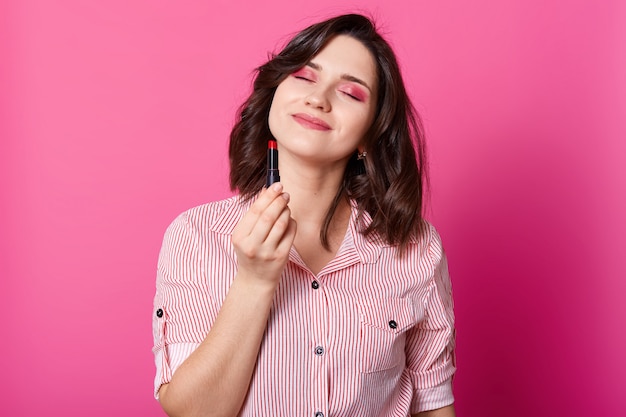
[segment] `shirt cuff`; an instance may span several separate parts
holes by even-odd
[[[442,383],[434,387],[415,390],[414,393],[411,406],[412,413],[417,413],[425,411],[433,410],[450,405],[454,403],[454,398],[452,388],[452,377]]]
[[[199,345],[199,343],[176,343],[163,346],[164,347],[154,352],[155,356],[156,374],[154,382],[154,395],[155,399],[159,399],[158,393],[161,386],[162,385],[170,382],[173,374],[176,370]]]

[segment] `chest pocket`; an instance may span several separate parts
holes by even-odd
[[[406,331],[415,325],[424,316],[418,312],[422,311],[413,300],[406,298],[396,298],[392,299],[359,300],[360,326],[360,372],[370,373],[390,369],[405,363],[405,351]]]

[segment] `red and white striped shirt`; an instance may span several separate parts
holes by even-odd
[[[240,416],[305,416],[330,417],[403,416],[452,404],[452,377],[455,371],[453,304],[446,260],[439,236],[430,224],[421,238],[412,240],[404,257],[397,257],[397,248],[372,237],[365,238],[359,231],[356,207],[352,202],[352,215],[343,241],[335,257],[316,275],[310,272],[293,247],[277,289],[253,376]],[[193,208],[178,216],[166,231],[158,263],[157,284],[153,317],[154,351],[156,364],[155,397],[161,384],[168,383],[176,369],[205,338],[215,320],[237,271],[237,263],[231,240],[232,230],[250,206],[236,197]]]

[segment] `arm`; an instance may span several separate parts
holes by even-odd
[[[423,268],[431,272],[423,320],[407,332],[406,352],[407,356],[407,370],[413,382],[414,392],[412,407],[411,411],[417,416],[454,416],[452,384],[452,379],[456,369],[455,361],[455,334],[452,289],[448,271],[446,257],[439,236],[431,225],[428,237],[428,246],[427,255],[423,259],[424,264]]]
[[[412,417],[456,417],[454,406],[450,405],[445,407],[434,410],[427,411],[412,415]]]
[[[159,399],[164,410],[171,416],[233,416],[238,413],[246,396],[271,307],[275,290],[287,259],[295,234],[295,224],[287,207],[288,195],[283,194],[280,183],[268,190],[264,190],[234,230],[232,238],[238,261],[238,272],[216,319],[205,339],[175,372],[170,382],[161,386],[159,393]]]

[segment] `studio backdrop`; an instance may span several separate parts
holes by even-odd
[[[14,0],[0,4],[0,337],[0,414],[8,416],[164,416],[152,393],[154,373],[151,324],[157,258],[165,228],[179,213],[195,205],[229,196],[227,146],[236,111],[250,90],[253,70],[297,31],[322,18],[351,11],[371,14],[396,50],[414,105],[421,114],[427,137],[431,179],[427,216],[440,232],[449,258],[457,320],[457,375],[454,381],[457,413],[461,416],[626,416],[623,376],[626,371],[626,264],[626,196],[626,11],[624,1],[511,0],[507,1],[294,1]]]

